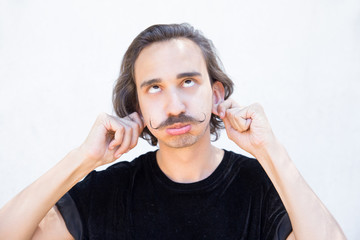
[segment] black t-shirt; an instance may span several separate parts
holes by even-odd
[[[177,183],[169,179],[160,169],[156,160],[156,152],[149,152],[129,162],[119,162],[102,171],[93,171],[82,181],[77,184],[56,204],[60,211],[71,234],[77,239],[227,239],[286,239],[292,229],[288,215],[275,188],[257,160],[253,159],[225,150],[224,158],[214,172],[206,179],[193,183]]]

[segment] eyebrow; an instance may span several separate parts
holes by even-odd
[[[146,87],[157,83],[160,83],[161,81],[158,77],[157,79],[153,79],[145,81],[142,83],[141,82],[140,88]]]
[[[202,76],[201,75],[201,73],[197,72],[184,72],[186,73],[181,73],[177,75],[177,79],[188,77]]]
[[[184,77],[189,77],[202,76],[201,73],[197,72],[193,71],[195,72],[186,72],[177,74],[177,79],[186,78]],[[160,83],[162,80],[160,78],[156,78],[154,79],[148,80],[141,83],[140,88],[141,88],[155,84]]]

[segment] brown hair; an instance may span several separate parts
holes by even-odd
[[[163,24],[155,25],[151,26],[140,33],[133,41],[127,50],[123,58],[120,71],[120,75],[113,90],[113,104],[116,114],[120,117],[124,117],[134,112],[139,110],[134,70],[135,62],[141,51],[146,47],[153,43],[158,42],[165,41],[177,38],[186,38],[191,40],[199,46],[203,54],[206,64],[211,83],[212,85],[216,80],[222,83],[225,89],[225,100],[233,93],[233,82],[223,71],[221,62],[216,53],[215,48],[210,40],[204,37],[204,36],[200,31],[195,29],[190,25],[186,23],[182,24],[171,24],[167,25]],[[222,120],[217,116],[212,114],[210,121],[210,133],[214,135],[216,141],[218,138],[220,129],[224,128]],[[158,141],[151,133],[147,127],[145,127],[141,135],[142,138],[148,141],[151,145],[156,146]]]

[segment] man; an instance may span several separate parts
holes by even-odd
[[[100,114],[85,141],[79,148],[73,150],[61,161],[7,204],[0,210],[0,239],[253,239],[345,239],[344,235],[335,220],[308,186],[295,167],[283,147],[274,136],[261,106],[257,103],[244,108],[229,98],[233,89],[233,83],[221,69],[210,41],[187,24],[151,26],[136,37],[124,56],[120,76],[114,89],[114,106],[118,117]],[[120,162],[101,172],[92,171],[97,167],[112,162],[136,146],[139,135],[160,148],[156,151],[147,153],[130,162]],[[227,136],[241,148],[252,154],[257,160],[248,158],[229,151],[216,148],[211,143],[211,135],[217,136],[223,122]]]

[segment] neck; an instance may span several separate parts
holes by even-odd
[[[190,183],[200,181],[211,175],[220,163],[223,157],[224,151],[213,146],[210,141],[210,133],[208,141],[199,141],[190,146],[182,148],[173,148],[169,147],[164,144],[159,143],[159,150],[157,153],[157,161],[160,168],[164,173],[168,177],[175,182],[184,183]]]

